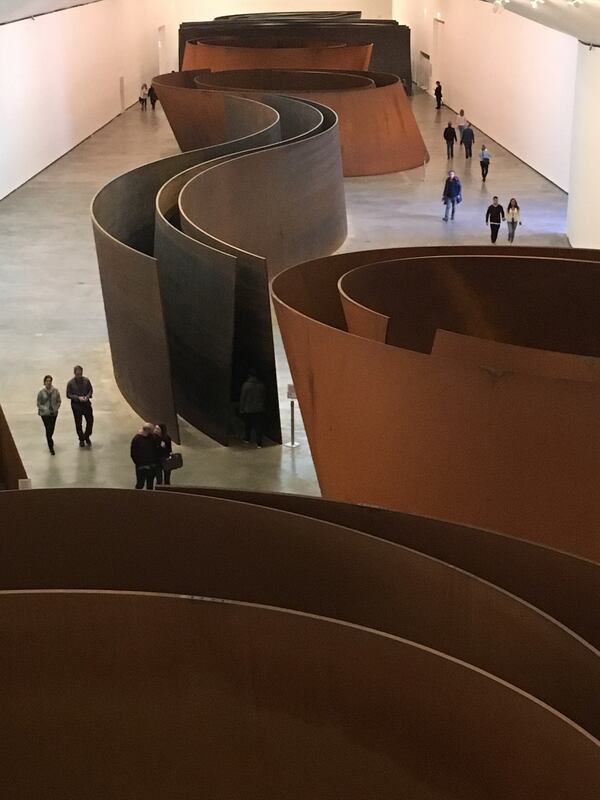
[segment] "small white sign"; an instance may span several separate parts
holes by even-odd
[[[288,384],[287,394],[287,398],[291,400],[296,400],[297,398],[295,388],[293,384]]]

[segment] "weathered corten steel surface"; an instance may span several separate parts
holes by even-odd
[[[250,47],[255,42],[265,41],[265,37],[276,38],[279,44],[301,40],[305,43],[339,43],[373,45],[370,69],[400,76],[409,93],[412,85],[410,37],[410,29],[392,20],[337,19],[311,18],[293,19],[269,14],[269,18],[218,19],[214,21],[181,23],[179,31],[179,64],[182,65],[187,41],[194,40],[221,42],[228,37],[238,42],[243,41]]]
[[[274,275],[286,267],[312,257],[312,253],[323,251],[325,241],[329,250],[337,249],[345,240],[347,232],[344,192],[336,115],[329,109],[321,106],[323,129],[314,134],[273,149],[254,152],[203,171],[186,184],[179,196],[182,230],[190,236],[199,237],[218,249],[224,244],[266,259],[269,273]],[[283,214],[282,198],[286,198]],[[264,187],[260,194],[256,187]]]
[[[212,88],[261,99],[264,91],[285,93],[312,100],[333,109],[339,117],[344,176],[355,176],[387,173],[415,168],[428,160],[429,156],[404,89],[397,75],[370,72],[349,72],[285,70],[240,70],[220,72],[203,72],[194,77],[194,84],[203,89]],[[181,82],[189,82],[189,78],[181,77]]]
[[[570,628],[594,647],[600,650],[600,591],[600,563],[576,557],[555,549],[514,537],[480,529],[378,507],[339,502],[315,497],[292,494],[258,492],[210,487],[183,487],[161,487],[164,491],[198,494],[260,505],[321,520],[364,532],[418,551],[478,576],[526,601]]]
[[[249,368],[257,368],[267,388],[266,433],[274,441],[281,442],[278,396],[267,281],[267,268],[273,273],[314,253],[334,250],[343,242],[347,231],[337,120],[331,109],[285,97],[266,97],[280,115],[280,127],[287,137],[278,147],[258,149],[233,159],[217,159],[177,176],[160,190],[157,203],[156,250],[170,341],[178,407],[184,416],[224,445],[230,437],[230,404],[238,399],[241,386]],[[190,279],[183,282],[189,291],[182,293],[182,276],[187,271]],[[187,202],[187,186],[194,187]],[[255,201],[261,186],[261,204]],[[182,265],[175,273],[172,263]]]
[[[190,495],[155,495],[148,501],[137,492],[84,490],[69,493],[67,508],[65,491],[38,492],[30,497],[8,496],[4,505],[9,523],[0,535],[0,589],[110,589],[177,593],[241,600],[319,614],[394,634],[453,656],[485,670],[548,703],[593,734],[600,734],[600,653],[562,626],[530,605],[471,574],[407,548],[326,522],[255,505],[249,506],[220,499]],[[39,514],[51,514],[59,532],[52,540],[52,554],[38,556],[47,549],[47,531],[32,521]],[[110,527],[116,510],[123,519],[144,521],[140,524],[130,524],[127,532]],[[83,535],[76,523],[83,503],[91,519]]]
[[[171,73],[155,77],[153,83],[178,143],[182,151],[192,150],[245,138],[270,129],[276,129],[278,120],[276,112],[271,107],[257,102],[253,105],[243,104],[240,97],[203,92],[193,96],[193,103],[190,94],[184,90],[196,87],[193,81],[194,77],[202,75],[202,70],[186,73]],[[238,150],[244,149],[243,145],[250,147],[257,145],[249,141],[245,142],[240,141]],[[277,141],[277,136],[270,140]]]
[[[0,490],[7,489],[18,489],[19,481],[28,477],[13,438],[5,416],[1,406],[0,407]]]
[[[164,316],[164,302],[159,285],[157,263],[154,254],[155,200],[160,187],[174,175],[192,166],[237,150],[269,144],[279,139],[279,114],[263,104],[231,96],[218,103],[222,116],[216,129],[204,138],[209,145],[201,149],[147,164],[120,176],[99,191],[92,203],[92,219],[115,378],[121,392],[135,411],[143,418],[165,423],[174,441],[179,441],[178,425],[171,381],[172,368]],[[216,107],[214,92],[198,92],[196,103],[210,111]],[[218,142],[226,129],[235,132],[236,142]],[[171,265],[175,274],[178,265]],[[148,359],[149,348],[153,355]]]
[[[260,606],[177,596],[128,593],[19,592],[0,595],[0,619],[4,655],[0,667],[3,695],[3,775],[16,799],[47,795],[49,785],[57,796],[152,798],[188,798],[200,789],[214,798],[325,798],[425,798],[478,800],[483,795],[529,800],[595,800],[600,792],[600,743],[547,706],[484,673],[410,642],[323,618]]]
[[[221,42],[215,39],[207,41],[186,41],[182,70],[206,69],[215,70],[262,69],[336,69],[369,70],[372,50],[372,44],[362,44],[293,42],[281,43],[275,39],[255,41],[249,46],[244,39],[235,40],[225,36]]]
[[[458,250],[431,249],[349,253],[292,268],[273,280],[273,296],[322,491],[329,498],[371,503],[492,529],[600,561],[600,540],[597,535],[600,496],[595,489],[600,469],[600,437],[595,434],[600,383],[518,371],[499,371],[428,353],[438,324],[443,328],[517,345],[595,357],[598,350],[592,299],[600,291],[600,265],[587,252],[516,249],[489,260],[489,248]],[[396,259],[399,276],[411,276],[405,287],[385,285],[386,300],[373,309],[390,317],[389,344],[348,333],[338,289],[338,279],[357,267]],[[384,293],[381,280],[376,285],[379,299]]]
[[[346,218],[337,119],[332,111],[317,104],[276,95],[267,104],[232,95],[187,88],[189,74],[159,76],[154,82],[181,145],[199,149],[141,167],[113,181],[94,198],[92,213],[115,372],[120,389],[142,417],[165,422],[177,440],[177,413],[224,445],[230,441],[241,385],[250,368],[257,369],[267,388],[266,435],[275,442],[282,441],[266,265],[275,272],[285,266],[336,249],[346,237]],[[207,191],[196,190],[194,211],[184,214],[178,198],[182,190],[195,176],[206,184]],[[249,164],[252,172],[252,186],[238,186],[237,155],[241,154],[240,180]],[[267,218],[256,200],[257,192],[272,204],[272,214]],[[154,343],[156,357],[148,361],[146,356],[148,340]],[[276,242],[277,246],[251,252],[254,244]],[[236,221],[224,212],[233,208],[240,210]],[[239,220],[244,220],[246,235],[239,238]],[[314,212],[306,216],[296,212],[310,205]],[[214,216],[215,209],[223,210],[223,220]],[[190,230],[180,228],[182,217]]]

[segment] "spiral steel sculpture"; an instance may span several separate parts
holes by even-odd
[[[0,532],[0,629],[3,645],[0,675],[3,688],[3,770],[14,797],[69,796],[185,799],[199,792],[218,798],[394,798],[479,800],[482,796],[540,800],[594,799],[600,790],[600,658],[597,629],[600,564],[518,539],[396,512],[293,496],[198,489],[153,493],[78,489],[2,493],[0,509],[6,523]],[[52,536],[38,521],[52,518]]]
[[[234,404],[249,367],[258,370],[267,388],[268,401],[266,433],[275,443],[281,440],[267,273],[336,249],[346,237],[346,217],[337,118],[331,110],[316,103],[275,96],[260,102],[216,92],[170,86],[169,81],[180,76],[165,76],[154,82],[177,131],[181,149],[199,148],[136,169],[114,180],[98,193],[91,207],[115,377],[124,396],[143,418],[164,421],[177,439],[177,413],[224,445],[230,440]],[[173,88],[167,98],[163,86]]]
[[[600,558],[597,522],[600,517],[600,496],[595,489],[600,471],[600,436],[595,422],[600,401],[600,339],[598,335],[596,299],[600,290],[600,265],[597,251],[522,249],[456,248],[390,249],[343,254],[293,267],[273,280],[273,298],[323,495],[330,498],[371,503],[498,530],[592,558]]]

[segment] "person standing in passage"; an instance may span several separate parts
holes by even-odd
[[[53,385],[53,379],[51,375],[45,375],[43,381],[45,386],[38,392],[37,399],[37,404],[38,414],[41,418],[44,425],[47,442],[50,454],[54,457],[55,453],[53,438],[58,413],[61,403],[61,399],[59,391]]]
[[[442,87],[440,82],[436,80],[436,87],[435,85],[434,95],[436,99],[436,109],[440,110],[442,103]]]
[[[139,99],[141,110],[146,110],[147,106],[148,92],[148,87],[146,83],[143,83],[140,89]]]
[[[133,438],[131,442],[130,454],[135,466],[136,478],[135,489],[153,489],[156,475],[156,466],[159,456],[156,438],[154,434],[155,426],[150,423],[144,423],[141,429]]]
[[[74,377],[67,383],[66,394],[67,398],[71,400],[71,405],[74,418],[76,431],[79,439],[79,446],[83,448],[86,445],[91,446],[91,437],[94,419],[92,410],[91,399],[93,395],[93,388],[91,383],[88,378],[83,376],[83,368],[79,365],[74,367]],[[85,433],[82,428],[82,420],[84,417],[86,421]]]
[[[482,182],[486,182],[486,178],[488,173],[491,156],[484,143],[481,147],[479,155],[482,178]]]
[[[494,196],[492,203],[488,208],[486,214],[486,225],[489,223],[491,231],[491,242],[496,243],[497,238],[501,223],[505,218],[504,208],[499,204],[497,196]]]
[[[447,156],[448,160],[453,159],[453,152],[454,144],[457,140],[456,130],[449,121],[447,126],[444,130],[443,136],[447,146]]]
[[[467,124],[467,119],[466,121],[464,109],[460,109],[459,113],[457,114],[455,123],[458,129],[458,140],[462,146],[462,134]]]
[[[511,245],[514,241],[517,225],[521,225],[520,214],[520,208],[515,198],[511,198],[507,207],[506,214],[508,229],[508,240]]]
[[[251,440],[253,429],[256,436],[256,443],[258,448],[262,448],[262,439],[264,424],[264,415],[266,408],[266,392],[264,384],[260,380],[255,370],[249,370],[248,376],[241,389],[239,409],[242,418],[244,422],[245,430],[244,441],[249,443]]]
[[[154,111],[158,98],[156,91],[154,88],[153,83],[148,90],[148,97],[150,101],[152,110]]]
[[[461,202],[462,198],[461,193],[461,183],[454,171],[451,170],[448,174],[443,191],[442,201],[445,205],[445,215],[442,220],[447,223],[448,219],[449,210],[451,207],[451,220],[454,220],[455,214],[455,208],[456,204]]]
[[[172,442],[171,438],[168,434],[165,423],[160,423],[155,426],[154,432],[158,455],[158,459],[156,467],[156,481],[157,485],[170,485],[170,477],[171,471],[163,466],[163,462],[172,452]]]
[[[463,130],[461,137],[461,144],[463,144],[465,148],[465,158],[468,159],[472,157],[472,147],[475,140],[474,132],[471,126],[471,122],[467,122],[466,126]]]

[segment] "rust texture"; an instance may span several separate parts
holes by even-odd
[[[50,561],[35,559],[45,534],[43,530],[28,531],[27,521],[35,507],[46,500],[60,506],[64,494],[44,492],[28,499],[8,498],[9,524],[2,538],[3,563],[0,567],[0,589],[45,588],[120,589],[223,597],[319,614],[381,630],[452,655],[501,678],[548,703],[596,736],[600,736],[600,659],[598,651],[556,621],[519,598],[463,570],[380,537],[375,538],[303,515],[290,517],[281,533],[282,514],[273,508],[246,507],[216,498],[172,495],[147,502],[137,493],[90,491],[79,496],[94,517],[83,536],[75,523],[79,509],[76,502],[71,510],[57,509],[64,533],[53,537],[54,556]],[[116,502],[127,520],[152,512],[152,519],[125,537],[120,531],[105,535]],[[137,552],[144,548],[145,559],[131,570]],[[452,604],[439,603],[451,592]],[[397,526],[400,531],[409,526],[402,519]],[[427,519],[430,530],[435,533],[436,523]],[[536,642],[535,652],[530,652],[532,639]],[[560,582],[569,584],[568,572]],[[473,606],[481,610],[472,617]],[[341,589],[352,585],[352,593]]]
[[[261,40],[252,42],[250,46],[246,45],[243,37],[237,41],[225,36],[223,41],[210,40],[206,42],[198,40],[186,42],[182,70],[209,69],[215,71],[245,69],[335,69],[368,70],[370,63],[373,44],[357,45],[342,43],[296,42],[292,40],[282,43],[276,40]]]
[[[557,582],[573,593],[582,564],[595,567],[596,591],[599,566],[513,538],[395,512],[304,497],[197,489],[149,493],[77,489],[3,493],[0,503],[7,524],[0,532],[0,623],[5,657],[0,666],[6,711],[0,724],[5,742],[3,771],[16,797],[39,796],[49,784],[62,796],[190,797],[200,785],[215,797],[302,798],[394,798],[403,793],[418,800],[458,799],[479,800],[482,794],[531,800],[596,798],[600,789],[600,742],[589,733],[597,728],[599,653],[551,616],[477,575],[392,540],[405,538],[479,563],[484,572],[500,567],[517,586],[528,570],[535,585],[554,558],[565,567]],[[38,519],[49,514],[56,525],[51,547]],[[127,528],[114,527],[115,512],[128,521]],[[87,508],[89,524],[80,528],[80,508]]]
[[[428,161],[429,156],[404,89],[398,77],[390,74],[370,72],[321,72],[282,70],[249,70],[222,72],[202,72],[194,77],[194,83],[202,89],[214,88],[261,99],[263,92],[280,92],[313,100],[333,109],[339,117],[344,176],[372,175],[412,169]],[[180,73],[180,83],[190,83],[186,73]]]
[[[487,528],[545,544],[583,557],[600,560],[597,521],[600,515],[600,496],[596,491],[600,461],[600,442],[595,421],[600,401],[595,298],[600,290],[600,266],[597,253],[520,248],[489,256],[489,248],[425,248],[346,254],[300,265],[279,275],[272,284],[273,297],[322,492],[330,498],[384,506]],[[431,349],[438,327],[486,343],[486,356],[462,358],[461,344],[454,343],[451,355],[439,355]],[[553,368],[536,366],[535,354],[524,348],[555,352]],[[353,306],[349,332],[339,290]],[[390,318],[386,341],[381,341],[377,318]],[[595,365],[580,379],[582,357]],[[501,359],[496,366],[492,349],[502,347]]]
[[[344,503],[319,497],[208,487],[184,487],[160,487],[165,491],[197,494],[255,504],[314,518],[364,532],[422,553],[471,573],[530,603],[571,629],[598,650],[600,646],[600,630],[598,626],[600,615],[600,563],[580,558],[546,546],[495,532],[373,506]]]
[[[0,663],[3,692],[3,774],[15,798],[46,796],[50,785],[60,797],[117,797],[183,800],[200,792],[215,798],[245,797],[249,800],[363,798],[437,800],[449,797],[472,800],[491,794],[523,800],[596,800],[600,791],[599,743],[545,705],[486,674],[414,643],[322,618],[267,607],[197,598],[122,593],[22,592],[0,596],[0,617],[4,657]]]
[[[278,46],[296,46],[300,40],[305,46],[326,43],[356,45],[372,45],[370,69],[399,76],[410,93],[412,85],[411,64],[410,29],[392,20],[363,20],[358,16],[345,18],[321,15],[303,16],[281,14],[262,17],[258,15],[247,15],[243,17],[202,22],[184,22],[179,27],[179,63],[182,67],[187,42],[199,40],[205,43],[215,42],[222,45],[231,40],[237,44],[242,43],[249,48],[267,41],[276,41]]]

